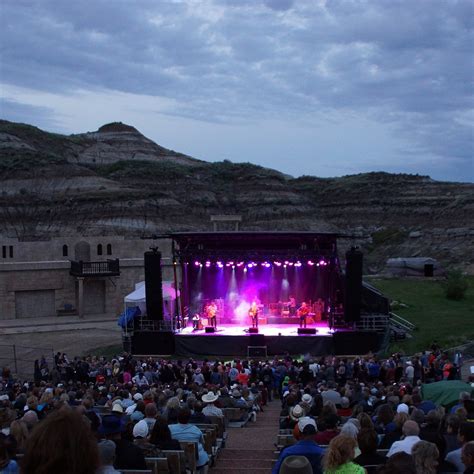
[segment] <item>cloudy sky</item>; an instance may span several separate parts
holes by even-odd
[[[474,181],[473,98],[474,4],[472,0],[307,0],[0,0],[0,117],[30,123],[47,130],[68,133],[91,131],[108,122],[120,121],[133,125],[158,144],[207,160],[250,161],[295,175],[337,176],[377,170],[427,174],[438,180]]]

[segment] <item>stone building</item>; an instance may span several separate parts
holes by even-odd
[[[84,237],[78,236],[38,241],[22,241],[4,238],[0,242],[0,319],[7,319],[72,315],[83,317],[100,314],[110,316],[119,314],[123,309],[123,297],[133,291],[135,283],[144,280],[144,264],[143,255],[149,248],[158,246],[163,256],[163,280],[173,280],[171,256],[171,242],[167,240],[132,239],[121,237]]]

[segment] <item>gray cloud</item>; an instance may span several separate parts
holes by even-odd
[[[472,157],[472,123],[465,119],[472,108],[472,59],[474,4],[469,0],[442,2],[431,0],[314,1],[268,0],[258,1],[158,2],[151,0],[134,3],[104,0],[65,2],[58,0],[27,1],[4,0],[1,5],[1,80],[5,83],[37,90],[66,94],[79,90],[109,90],[169,98],[176,101],[176,108],[166,113],[203,121],[232,124],[278,117],[307,124],[316,124],[325,117],[354,114],[386,124],[405,143],[407,156],[414,150],[448,160],[453,157],[469,168]]]

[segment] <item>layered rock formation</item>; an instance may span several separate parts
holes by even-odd
[[[376,272],[389,256],[429,256],[440,259],[446,264],[459,264],[468,269],[474,262],[474,184],[438,182],[427,177],[401,174],[371,173],[335,178],[302,177],[295,179],[277,171],[246,163],[217,162],[209,163],[163,148],[145,137],[132,127],[119,123],[105,125],[95,132],[68,136],[48,133],[31,126],[0,121],[0,235],[26,240],[71,235],[124,235],[136,238],[171,231],[210,230],[210,216],[217,214],[239,214],[243,217],[242,230],[297,230],[334,231],[355,236],[344,243],[357,243],[363,246],[369,267]]]

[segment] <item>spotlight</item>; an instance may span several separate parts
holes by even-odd
[[[270,263],[266,262],[265,261],[264,265],[267,269],[268,268],[271,266]]]
[[[283,267],[286,268],[287,268],[287,264],[284,264]]]
[[[232,265],[232,269],[235,269],[235,265]]]
[[[237,265],[237,267],[240,267],[244,265],[244,262],[238,262]]]
[[[243,271],[246,272],[247,272],[247,267],[244,267]]]
[[[282,263],[278,261],[274,261],[273,263],[277,266],[279,267],[283,264]]]
[[[210,261],[206,261],[205,265],[208,269],[211,265],[211,262]]]
[[[322,266],[326,265],[326,262],[324,260],[320,260],[319,262],[320,266]]]
[[[306,263],[310,266],[314,266],[314,262],[313,262],[310,260]]]
[[[299,261],[294,264],[296,268],[297,267],[301,267],[302,265],[300,261]]]
[[[196,266],[202,266],[199,261],[195,261],[194,264]]]
[[[293,262],[289,262],[288,264],[289,266],[293,266],[295,264]]]

